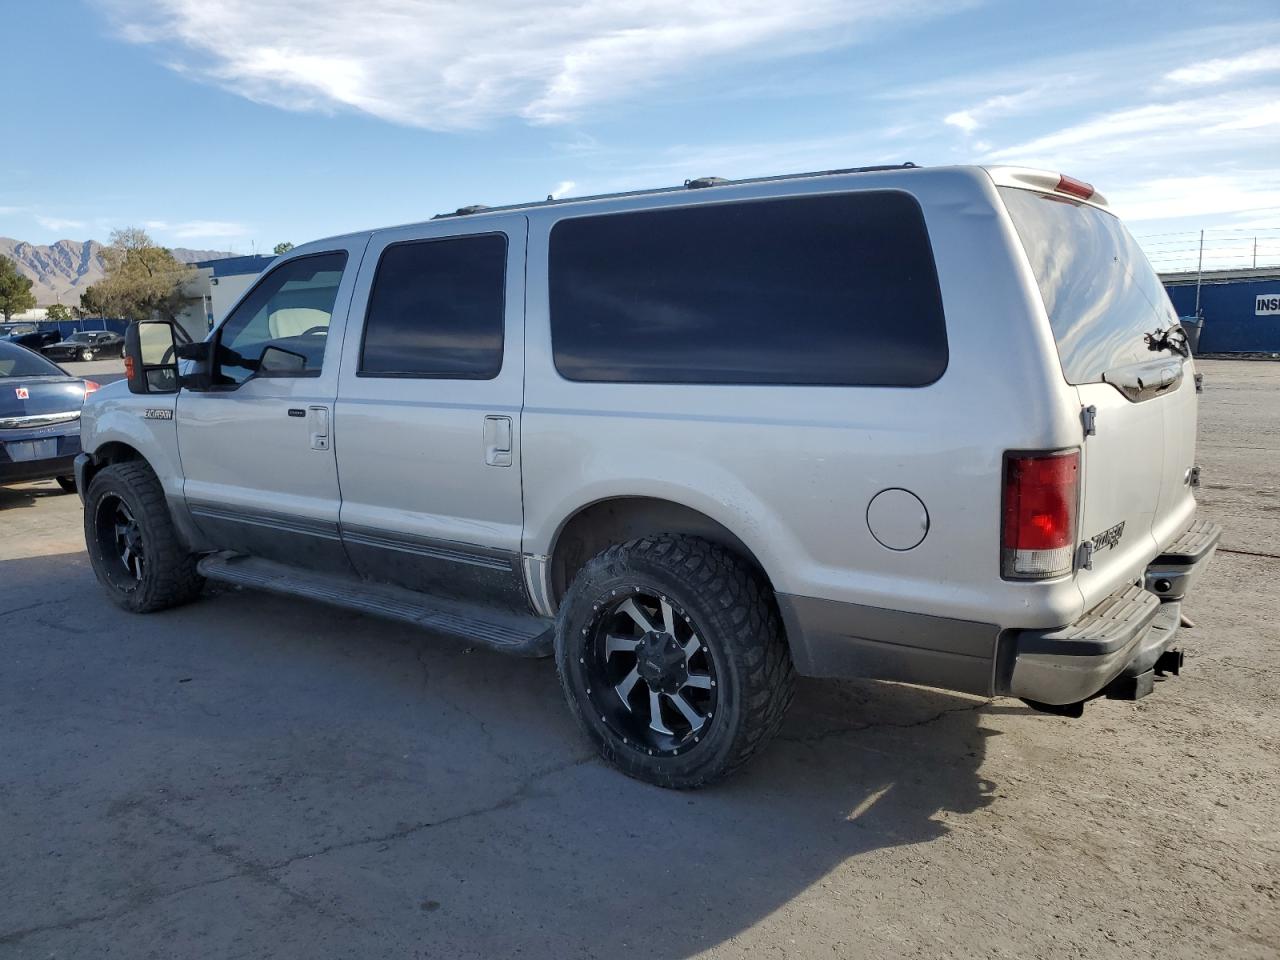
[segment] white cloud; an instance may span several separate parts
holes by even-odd
[[[1106,191],[1110,206],[1125,220],[1131,222],[1213,216],[1231,213],[1252,214],[1270,207],[1280,206],[1280,174],[1270,171],[1248,171],[1239,173],[1160,177]]]
[[[990,152],[988,160],[1058,168],[1066,164],[1087,166],[1122,157],[1141,165],[1184,163],[1203,154],[1229,155],[1232,150],[1261,149],[1274,142],[1280,130],[1280,89],[1259,87],[1236,93],[1146,104],[1103,113],[1032,139]]]
[[[1260,230],[1275,231],[1280,230],[1280,205],[1272,208],[1256,209],[1251,209],[1246,213],[1237,214],[1237,219],[1231,221],[1232,228],[1247,230]],[[1280,242],[1280,237],[1276,237],[1277,242]]]
[[[37,214],[35,218],[38,223],[47,230],[53,231],[82,230],[86,228],[87,224],[80,220],[46,216]]]
[[[562,199],[572,192],[576,188],[576,183],[571,180],[564,180],[557,184],[555,188],[550,192],[550,196],[554,199]]]
[[[233,222],[210,220],[190,220],[175,223],[163,220],[148,220],[143,223],[145,229],[164,237],[182,240],[221,240],[243,238],[249,234],[248,228],[242,224]]]
[[[717,61],[766,58],[849,45],[882,23],[937,13],[923,0],[886,4],[876,0],[719,0],[695,5],[682,0],[551,0],[547,2],[448,0],[220,0],[97,0],[113,13],[126,40],[163,46],[175,69],[206,79],[251,99],[291,110],[355,109],[392,122],[435,129],[468,128],[513,115],[535,123],[564,122],[597,105],[617,100]]]
[[[1165,79],[1176,84],[1196,85],[1217,83],[1251,74],[1280,70],[1280,45],[1258,49],[1235,57],[1211,59],[1173,70],[1165,74]]]
[[[971,133],[981,126],[985,126],[994,119],[1019,113],[1039,103],[1043,87],[1037,86],[1012,94],[1002,94],[990,97],[967,109],[954,112],[944,117],[944,123],[958,128],[967,133]]]

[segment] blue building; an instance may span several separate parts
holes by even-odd
[[[1203,320],[1198,353],[1280,353],[1280,268],[1273,268],[1205,271],[1200,277],[1199,308]],[[1179,316],[1192,316],[1196,313],[1197,273],[1164,274],[1161,278]]]

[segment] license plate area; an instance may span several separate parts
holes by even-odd
[[[56,458],[58,450],[58,438],[53,438],[30,441],[16,441],[5,444],[5,449],[11,462],[28,462]]]

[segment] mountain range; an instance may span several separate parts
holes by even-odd
[[[101,253],[104,246],[96,241],[60,240],[50,245],[39,245],[0,236],[0,254],[14,261],[19,271],[33,280],[32,291],[40,307],[60,302],[72,306],[78,305],[80,295],[86,288],[104,277],[105,269]],[[230,252],[181,248],[170,248],[174,257],[181,262],[188,263],[235,256]]]

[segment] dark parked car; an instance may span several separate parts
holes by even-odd
[[[44,357],[26,348],[0,340],[0,484],[53,478],[67,492],[74,492],[73,461],[80,448],[80,415],[85,396],[99,388],[93,381],[73,377]]]
[[[109,331],[82,331],[71,335],[65,340],[41,348],[41,352],[47,357],[57,360],[77,360],[88,361],[93,359],[123,357],[124,353],[124,339],[122,335]]]
[[[39,330],[34,324],[0,324],[0,340],[18,344],[27,348],[38,351],[61,340],[61,334],[55,330]]]

